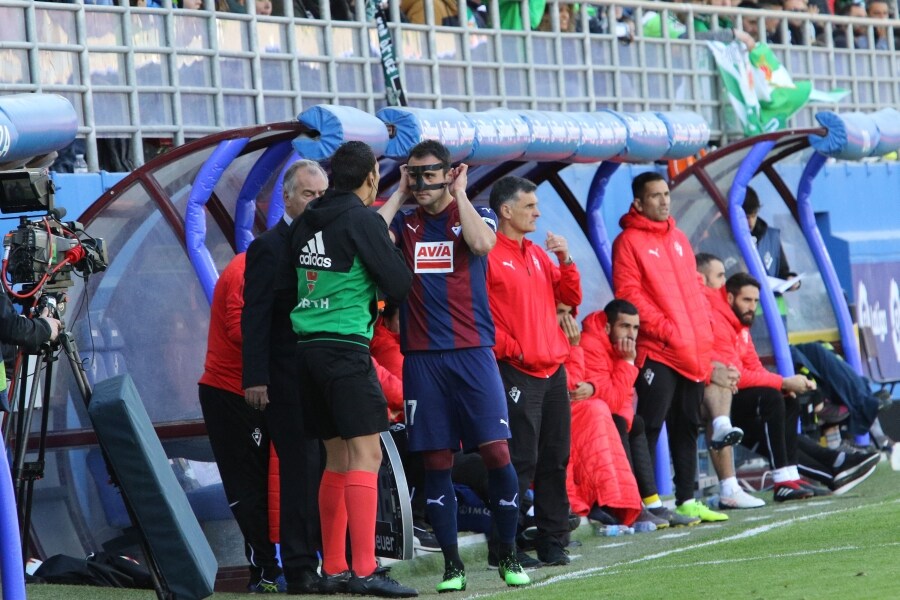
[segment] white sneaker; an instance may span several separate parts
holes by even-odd
[[[760,498],[751,495],[740,489],[732,495],[725,495],[723,494],[719,496],[719,509],[741,509],[756,508],[764,506],[765,502]]]
[[[710,440],[710,447],[714,449],[721,449],[725,447],[739,444],[743,437],[744,433],[742,429],[737,427],[726,427],[714,428],[713,434]]]

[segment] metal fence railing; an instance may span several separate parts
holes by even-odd
[[[365,20],[365,2],[356,1],[356,21],[330,20],[329,1],[321,2],[322,19],[294,18],[292,1],[283,2],[284,16],[256,16],[251,2],[247,2],[249,14],[213,12],[213,0],[204,0],[206,10],[172,9],[170,0],[163,0],[164,8],[137,8],[122,0],[111,6],[0,0],[0,92],[56,92],[70,98],[78,113],[90,168],[98,169],[97,138],[128,138],[135,163],[143,164],[145,141],[163,137],[178,145],[188,139],[237,126],[294,119],[305,108],[320,103],[340,103],[373,112],[386,103],[376,28]],[[473,27],[465,21],[454,27],[400,22],[399,0],[390,0],[388,9],[398,62],[409,105],[479,110],[497,107],[576,111],[610,108],[627,111],[686,109],[704,114],[719,142],[739,134],[725,119],[716,69],[704,42],[696,38],[693,16],[712,15],[712,30],[721,29],[724,17],[745,28],[751,23],[764,32],[767,18],[776,19],[784,40],[793,20],[810,29],[808,44],[771,44],[795,79],[811,79],[817,89],[846,88],[852,93],[840,108],[865,111],[900,104],[900,66],[890,25],[898,22],[631,0],[580,2],[572,12],[578,31],[560,31],[559,3],[548,1],[549,31],[515,31]],[[682,14],[687,25],[685,38],[642,36],[640,24],[651,12],[660,12],[664,21]],[[855,25],[872,49],[835,47],[836,33]],[[634,37],[620,37],[627,24],[616,20],[617,9],[627,9],[636,28]],[[792,122],[799,126],[811,125],[816,107],[807,107]],[[490,23],[500,21],[497,1],[485,2]],[[887,27],[887,40],[879,46],[875,39],[880,28]],[[433,4],[426,1],[426,22],[434,23]],[[813,44],[811,27],[818,27],[819,42]],[[528,3],[521,3],[526,24]]]

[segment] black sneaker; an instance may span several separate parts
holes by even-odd
[[[567,552],[556,539],[550,538],[540,542],[538,546],[538,559],[547,566],[563,566],[570,564],[570,559]]]
[[[846,469],[839,474],[832,482],[829,486],[835,495],[841,495],[853,488],[870,476],[876,470],[880,457],[880,453],[876,453],[861,463],[858,467],[851,469]]]
[[[306,595],[319,594],[323,593],[321,587],[323,579],[318,573],[310,569],[305,569],[300,572],[292,572],[290,581],[287,582],[286,591],[288,594],[299,595]]]
[[[827,488],[806,480],[805,479],[801,479],[797,481],[801,488],[812,492],[814,497],[819,497],[828,496],[832,495],[832,491]]]
[[[533,570],[542,567],[543,563],[523,551],[519,550],[516,556],[519,563],[525,570]],[[488,557],[488,568],[495,569],[499,568],[500,559],[496,549],[489,544]]]
[[[318,585],[321,594],[333,595],[334,594],[344,594],[349,592],[349,582],[352,576],[351,571],[347,570],[331,575],[327,574],[323,569],[321,579]]]
[[[875,465],[879,462],[881,457],[880,452],[865,453],[855,452],[846,452],[844,460],[839,467],[835,468],[834,478],[835,482],[850,478],[858,471],[866,471],[870,466]]]
[[[413,528],[414,532],[414,547],[417,549],[428,552],[440,552],[441,550],[440,546],[436,537],[433,533],[424,528],[423,524],[414,524]]]
[[[589,521],[597,522],[606,525],[617,525],[621,524],[620,521],[605,511],[595,504],[588,513],[587,517]]]
[[[798,481],[789,481],[780,483],[774,485],[773,500],[776,502],[782,502],[806,499],[813,496],[813,492],[801,487]]]
[[[348,592],[352,594],[396,598],[415,597],[419,595],[415,589],[404,586],[388,576],[389,568],[385,567],[379,567],[370,575],[366,577],[358,577],[351,574],[348,584]]]

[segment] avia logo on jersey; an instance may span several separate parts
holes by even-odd
[[[331,258],[327,257],[323,238],[322,231],[318,231],[302,249],[298,258],[298,265],[303,266],[330,268],[332,264]]]
[[[438,242],[417,242],[415,247],[414,258],[414,273],[449,273],[453,271],[453,242],[449,241],[440,241]]]

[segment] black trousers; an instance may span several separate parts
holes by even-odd
[[[755,387],[744,389],[735,394],[732,401],[731,416],[732,423],[745,431],[741,444],[766,457],[773,469],[797,464],[797,459],[799,403],[797,399],[783,395],[781,391],[770,387]]]
[[[621,438],[623,447],[636,480],[641,498],[647,498],[658,493],[654,476],[653,465],[646,436],[645,425],[643,420],[639,415],[635,415],[632,422],[632,426],[629,432],[626,420],[620,416],[613,413],[612,417]]]
[[[519,499],[523,498],[530,485],[534,484],[534,504],[535,522],[538,532],[537,545],[549,538],[557,539],[564,547],[569,541],[568,515],[569,505],[566,489],[566,472],[570,450],[571,411],[565,369],[562,365],[550,378],[539,378],[528,375],[501,361],[499,367],[506,393],[510,427],[512,436],[509,442],[511,460],[517,473],[519,482]]]
[[[693,499],[697,466],[697,441],[699,422],[699,412],[704,386],[703,382],[693,382],[666,365],[647,358],[635,384],[638,400],[636,412],[643,419],[651,459],[655,462],[655,453],[662,426],[666,424],[671,457],[673,465],[676,502],[680,504]]]
[[[199,384],[199,399],[213,453],[217,463],[227,500],[244,539],[244,550],[254,578],[263,576],[272,581],[280,572],[274,546],[269,539],[268,492],[269,437],[263,413],[249,407],[242,396],[211,386]]]
[[[301,404],[279,402],[272,400],[263,412],[279,459],[280,505],[280,552],[286,578],[289,583],[296,581],[303,571],[316,571],[319,562],[317,551],[322,548],[318,503],[318,490],[324,466],[324,453],[319,440],[305,437],[304,414]]]

